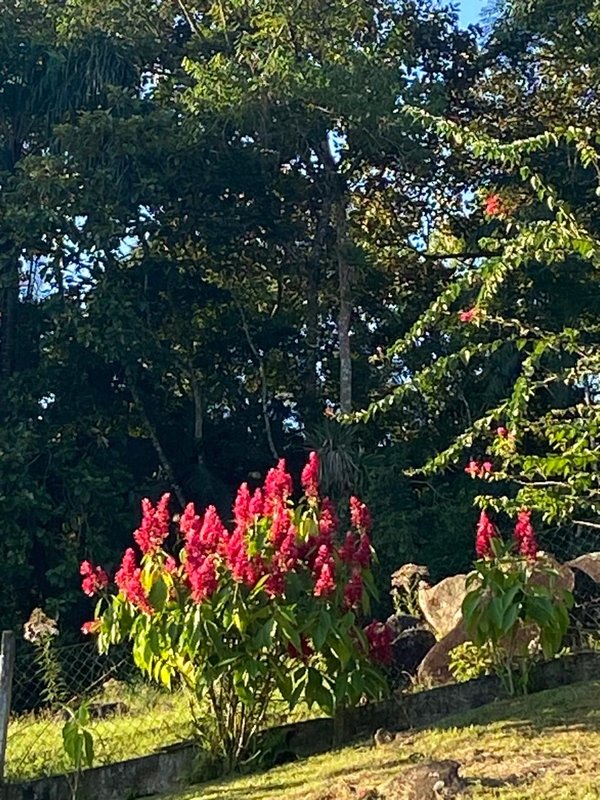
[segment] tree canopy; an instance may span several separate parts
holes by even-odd
[[[473,498],[508,511],[534,504],[549,525],[581,525],[589,533],[598,520],[596,441],[598,423],[597,156],[597,3],[500,3],[486,32],[460,28],[455,11],[429,0],[365,0],[341,3],[234,0],[120,3],[113,0],[10,0],[0,20],[0,502],[5,557],[0,566],[0,615],[5,625],[18,624],[36,604],[79,621],[76,567],[83,556],[114,563],[135,523],[139,497],[171,491],[181,507],[189,500],[226,509],[239,482],[257,483],[280,455],[298,470],[308,448],[319,449],[328,491],[342,499],[360,487],[373,509],[382,576],[407,559],[425,560],[439,576],[469,563]],[[490,455],[496,468],[485,492],[463,472],[465,463]],[[370,418],[369,425],[342,425],[336,413]],[[516,438],[496,436],[500,426]],[[458,313],[473,310],[468,323]]]

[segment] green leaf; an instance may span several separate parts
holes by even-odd
[[[166,602],[168,597],[168,588],[164,580],[160,577],[153,583],[149,593],[148,598],[151,605],[155,610],[159,612],[163,611]]]
[[[331,619],[329,614],[325,609],[321,609],[316,624],[312,633],[312,637],[315,648],[317,652],[321,651],[327,639],[331,626]]]

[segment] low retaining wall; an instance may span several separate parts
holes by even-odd
[[[426,727],[442,718],[488,704],[503,696],[502,685],[494,675],[460,684],[447,685],[396,699],[347,710],[342,725],[334,728],[334,721],[328,717],[281,726],[268,732],[290,754],[303,757],[325,752],[343,744],[371,737],[377,728],[382,727],[392,731],[400,731],[415,727]],[[81,776],[79,797],[85,800],[119,800],[176,791],[185,787],[193,770],[195,754],[194,745],[187,743],[144,757],[87,770]],[[536,667],[531,673],[531,691],[535,692],[580,682],[600,679],[600,653],[584,653],[559,659]],[[69,784],[64,775],[22,783],[8,784],[0,787],[0,800],[72,800]]]

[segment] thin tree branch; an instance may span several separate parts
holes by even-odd
[[[575,524],[581,525],[582,526],[600,530],[600,524],[582,520],[574,519],[571,521]]]
[[[185,508],[186,503],[183,491],[176,479],[174,470],[166,454],[158,437],[157,432],[148,415],[145,407],[131,374],[130,370],[126,368],[126,373],[129,389],[140,414],[158,457],[159,461],[182,509]]]
[[[235,296],[233,298],[239,312],[242,323],[242,327],[248,344],[253,355],[258,362],[261,385],[261,402],[262,412],[266,435],[270,451],[274,458],[278,460],[279,456],[273,439],[271,425],[268,413],[268,385],[266,373],[264,366],[264,360],[254,343],[248,326],[246,316],[243,308]]]

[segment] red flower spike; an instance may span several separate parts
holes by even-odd
[[[96,633],[99,629],[101,625],[101,620],[91,620],[93,621],[88,621],[84,623],[81,627],[81,632],[85,635],[91,635]]]
[[[181,514],[179,525],[182,535],[187,538],[190,534],[199,532],[201,525],[201,521],[195,510],[194,504],[190,502],[187,505],[182,515]]]
[[[272,598],[281,597],[285,592],[285,575],[280,570],[273,570],[267,579],[264,586],[266,594]]]
[[[281,544],[279,551],[276,555],[279,564],[281,564],[283,571],[288,572],[294,569],[298,561],[299,555],[299,550],[297,542],[297,529],[292,525],[290,525],[286,535]]]
[[[267,515],[271,514],[274,508],[281,504],[285,505],[289,496],[292,494],[292,481],[291,476],[287,473],[285,459],[280,459],[276,467],[268,471],[264,486],[264,506],[263,513]]]
[[[335,579],[335,568],[333,559],[328,559],[322,566],[314,588],[314,596],[319,597],[326,597],[330,595],[334,592],[336,586]]]
[[[476,531],[476,542],[475,547],[478,558],[487,558],[493,555],[492,547],[491,546],[493,538],[497,536],[497,530],[487,514],[486,510],[482,510],[478,523]]]
[[[229,538],[225,550],[225,557],[227,566],[231,573],[234,580],[238,583],[243,582],[247,563],[247,559],[246,548],[244,538],[240,531],[235,531]]]
[[[237,493],[234,505],[234,517],[236,530],[244,531],[253,523],[253,515],[250,511],[251,495],[247,483],[242,483]]]
[[[249,506],[249,513],[252,519],[263,514],[264,506],[263,496],[260,488],[257,488],[254,493],[250,501]]]
[[[367,534],[363,533],[360,538],[359,545],[356,551],[355,558],[357,564],[364,568],[369,567],[371,562],[372,554],[371,542]]]
[[[125,599],[147,614],[153,614],[154,610],[150,605],[143,587],[141,583],[141,569],[138,567],[135,552],[132,548],[128,548],[125,552],[121,565],[115,576],[115,582],[121,593]]]
[[[344,543],[339,549],[338,554],[341,561],[347,564],[352,565],[354,562],[358,545],[356,536],[352,531],[347,531]]]
[[[392,647],[393,635],[389,627],[384,623],[375,620],[363,629],[368,641],[369,653],[370,658],[374,661],[381,664],[390,664],[393,660],[393,651]]]
[[[368,507],[359,499],[354,496],[350,498],[350,514],[353,527],[362,533],[369,533],[371,529],[372,523],[371,516]]]
[[[164,566],[165,570],[168,574],[174,574],[177,570],[177,563],[174,557],[170,555],[168,555],[165,560]]]
[[[535,531],[531,522],[531,511],[523,509],[519,512],[514,531],[514,538],[520,553],[529,558],[536,558],[538,551],[538,546]]]
[[[290,522],[288,513],[286,507],[281,504],[274,506],[270,531],[270,539],[275,549],[279,549],[287,534]]]
[[[144,554],[156,552],[168,536],[169,530],[170,518],[168,508],[170,497],[170,493],[165,493],[154,508],[150,500],[147,498],[142,499],[142,521],[140,526],[134,533],[134,538],[140,549]]]
[[[322,536],[327,537],[331,537],[337,529],[339,525],[339,521],[333,504],[330,499],[326,497],[322,500],[319,521],[319,531]]]
[[[226,529],[222,522],[214,505],[210,505],[206,510],[199,534],[201,545],[206,553],[215,553],[219,548],[227,533]]]
[[[307,463],[303,469],[301,475],[301,483],[307,498],[313,499],[318,498],[319,490],[320,461],[317,452],[311,452]]]
[[[361,570],[355,567],[350,578],[344,589],[344,604],[345,608],[353,608],[360,604],[363,594],[363,582]]]
[[[214,553],[198,559],[194,558],[188,558],[185,563],[185,569],[191,591],[193,601],[197,603],[201,603],[212,596],[218,587],[218,578]]]

